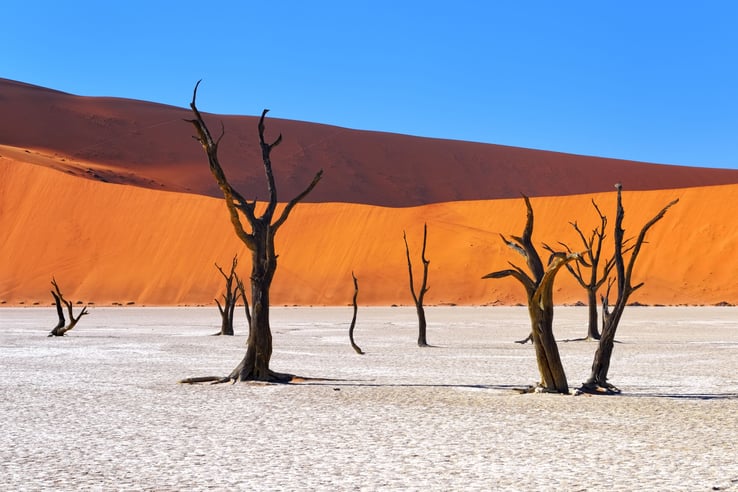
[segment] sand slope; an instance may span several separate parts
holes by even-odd
[[[234,253],[243,258],[241,275],[248,276],[248,253],[234,237],[222,200],[183,193],[166,192],[84,179],[5,156],[0,159],[0,229],[5,234],[0,247],[0,300],[8,304],[50,303],[49,280],[54,274],[69,297],[102,304],[133,302],[137,304],[209,304],[220,291],[221,280],[212,263],[228,264]],[[429,227],[430,290],[427,302],[474,304],[523,302],[522,287],[510,280],[479,280],[483,274],[506,267],[508,260],[519,261],[514,253],[503,246],[497,234],[520,234],[526,212],[521,199],[442,203],[398,209],[357,204],[311,203],[299,205],[278,236],[279,267],[273,289],[273,302],[280,304],[313,304],[344,305],[350,302],[353,290],[349,273],[355,271],[360,283],[360,304],[406,304],[410,302],[402,233],[405,228],[416,256],[424,221]],[[625,193],[626,231],[635,235],[642,224],[674,197],[681,200],[654,229],[637,268],[637,281],[647,282],[633,299],[645,303],[689,304],[738,303],[738,289],[733,274],[738,268],[738,229],[731,205],[738,199],[738,185]],[[576,219],[585,231],[597,225],[590,201],[594,197],[607,215],[614,217],[614,192],[534,199],[537,242],[575,241],[568,222]],[[555,302],[568,303],[586,298],[568,274],[561,275]]]
[[[707,169],[659,165],[484,144],[353,130],[327,125],[268,118],[266,135],[271,139],[282,133],[285,141],[274,151],[275,176],[282,197],[292,197],[304,188],[318,169],[325,169],[324,181],[306,200],[313,202],[341,202],[393,206],[414,206],[440,202],[518,197],[521,192],[531,196],[554,196],[609,191],[617,180],[627,183],[629,190],[663,189],[738,183],[738,170]],[[210,175],[200,146],[192,138],[194,128],[183,120],[193,117],[187,109],[125,99],[81,97],[0,78],[0,113],[21,116],[0,120],[0,144],[44,153],[58,158],[45,164],[85,177],[154,188],[221,196]],[[220,147],[221,161],[233,184],[247,197],[266,197],[255,117],[205,115],[214,134],[219,133],[221,121],[226,132]],[[188,106],[191,94],[184,95],[181,106]],[[201,87],[201,93],[208,90],[207,83]]]

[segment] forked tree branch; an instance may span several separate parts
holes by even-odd
[[[286,221],[294,206],[308,195],[318,183],[321,179],[324,171],[320,169],[305,190],[288,202],[277,221],[275,221],[272,227],[275,231]]]
[[[237,235],[251,251],[255,246],[253,235],[245,231],[237,210],[242,211],[251,226],[256,220],[254,213],[254,204],[251,204],[230,185],[219,162],[218,155],[218,144],[223,135],[216,141],[212,137],[210,132],[200,112],[196,106],[196,98],[200,80],[196,85],[193,92],[193,96],[190,106],[195,116],[194,120],[186,120],[194,125],[198,135],[197,139],[203,147],[208,157],[211,172],[224,196],[232,224]]]
[[[428,269],[430,261],[426,258],[427,232],[427,224],[424,224],[424,232],[421,253],[421,258],[423,265],[423,275],[420,287],[416,292],[410,253],[408,243],[405,231],[403,231],[403,238],[405,246],[409,277],[410,289],[413,298],[416,305],[422,304],[425,293],[430,289],[427,286]]]

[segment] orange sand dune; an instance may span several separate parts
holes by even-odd
[[[248,276],[248,252],[234,237],[222,200],[198,195],[160,191],[85,179],[27,162],[2,150],[0,160],[0,227],[4,235],[0,248],[0,301],[8,305],[50,304],[49,281],[54,274],[69,298],[103,304],[132,302],[141,305],[211,304],[221,290],[221,278],[212,263],[228,264],[235,253],[241,258],[240,275]],[[278,236],[279,267],[273,287],[274,304],[343,305],[350,303],[353,290],[350,275],[354,270],[360,282],[359,304],[410,304],[402,231],[406,228],[416,263],[423,222],[429,227],[430,290],[427,297],[428,304],[475,304],[523,302],[522,288],[512,280],[480,280],[480,276],[520,259],[500,242],[498,233],[520,234],[526,212],[521,199],[490,200],[442,203],[408,208],[391,208],[347,203],[310,203],[298,205]],[[731,206],[738,198],[738,184],[710,187],[625,193],[626,233],[635,234],[643,223],[674,197],[681,200],[652,231],[637,268],[637,280],[647,283],[632,299],[643,303],[688,304],[738,303],[738,286],[733,277],[738,268],[738,224]],[[568,221],[576,219],[585,231],[597,224],[589,199],[595,198],[604,212],[614,219],[614,192],[535,199],[535,242],[575,241]],[[571,303],[585,298],[583,292],[564,271],[560,277],[555,297],[556,303]],[[31,160],[45,158],[20,152]]]
[[[312,202],[346,202],[399,207],[463,200],[481,200],[518,197],[521,192],[531,196],[554,196],[609,191],[616,180],[627,184],[629,190],[663,189],[738,183],[738,171],[669,166],[573,155],[477,143],[424,138],[377,132],[369,132],[290,120],[268,119],[266,132],[271,140],[281,131],[285,140],[274,152],[275,173],[281,197],[291,197],[301,191],[320,167],[326,171],[321,185],[307,198]],[[66,172],[94,179],[166,190],[182,191],[219,197],[199,144],[192,139],[193,127],[183,120],[193,117],[187,109],[125,99],[81,97],[0,78],[0,113],[12,116],[0,120],[0,145],[41,153],[57,159],[45,163]],[[233,183],[246,197],[265,198],[266,192],[260,158],[255,117],[205,115],[216,135],[222,122],[226,132],[221,144],[221,160]],[[186,107],[191,96],[185,94],[181,104]],[[204,84],[200,92],[209,90]]]

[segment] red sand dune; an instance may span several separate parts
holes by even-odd
[[[275,172],[286,176],[280,196],[288,198],[308,182],[316,168],[323,167],[327,173],[311,203],[300,204],[278,235],[279,266],[273,289],[274,304],[346,305],[353,294],[351,270],[360,278],[359,304],[410,304],[402,231],[406,228],[416,262],[424,221],[429,229],[430,286],[428,304],[523,303],[522,287],[511,280],[481,280],[481,275],[521,260],[500,242],[499,233],[520,234],[525,218],[523,201],[513,197],[528,183],[536,214],[535,243],[577,242],[568,221],[575,220],[587,231],[598,222],[589,202],[594,197],[604,212],[614,219],[614,181],[622,181],[627,188],[681,188],[625,192],[626,234],[636,234],[641,225],[674,197],[681,200],[653,230],[638,264],[635,281],[647,283],[632,299],[643,303],[690,304],[738,303],[738,287],[733,279],[738,263],[738,229],[731,206],[738,196],[738,184],[705,185],[736,182],[737,172],[650,165],[485,145],[355,131],[273,119],[267,127],[285,133],[286,143],[275,154]],[[222,280],[213,263],[227,265],[237,252],[242,276],[248,276],[248,252],[234,237],[222,199],[205,196],[213,188],[202,149],[190,139],[185,110],[135,101],[83,98],[7,81],[0,83],[0,108],[24,112],[13,127],[6,120],[0,132],[0,276],[0,301],[8,305],[50,304],[49,281],[54,274],[69,298],[101,304],[209,304],[221,292]],[[240,135],[239,124],[248,127],[237,140],[247,155],[254,150],[253,118],[229,117],[225,119],[227,135]],[[556,303],[571,303],[585,299],[584,293],[564,271],[557,282]],[[236,173],[244,187],[250,179],[262,189],[261,164],[253,155],[253,167]],[[503,160],[516,174],[505,174],[487,160]],[[335,135],[308,148],[310,137]],[[178,121],[145,128],[169,115]],[[302,159],[288,151],[291,145],[303,148]],[[601,176],[618,168],[626,177]],[[451,167],[442,160],[451,154],[457,159]],[[484,179],[492,183],[485,190],[475,190]],[[224,154],[236,159],[237,147]]]
[[[664,189],[738,183],[738,170],[707,169],[650,164],[468,142],[423,138],[385,133],[353,130],[318,124],[268,118],[266,133],[274,139],[281,131],[285,141],[273,152],[275,173],[281,197],[292,197],[304,188],[318,169],[325,169],[324,179],[307,200],[313,202],[344,202],[399,207],[451,201],[514,198],[525,192],[528,196],[555,196],[610,191],[615,182],[624,182],[629,190]],[[48,164],[78,175],[118,183],[220,197],[198,143],[192,139],[194,128],[183,120],[193,117],[188,109],[125,99],[80,97],[0,78],[0,113],[15,116],[0,121],[0,144],[66,158],[66,162]],[[221,161],[233,184],[247,197],[264,198],[266,194],[257,135],[257,118],[246,116],[207,116],[213,133],[219,132],[222,121],[226,132],[221,144]],[[207,91],[206,83],[199,91]],[[80,161],[73,167],[71,160]]]

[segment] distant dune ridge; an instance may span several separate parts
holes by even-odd
[[[635,235],[643,224],[674,197],[681,200],[652,231],[637,266],[635,279],[647,283],[632,299],[645,304],[693,304],[738,303],[734,272],[738,270],[738,225],[732,207],[738,197],[738,171],[658,165],[474,143],[353,130],[318,124],[267,118],[267,135],[283,134],[284,142],[272,153],[280,199],[287,200],[306,187],[316,170],[323,167],[326,175],[305,203],[299,204],[278,236],[279,265],[273,289],[274,304],[346,305],[353,294],[351,270],[359,277],[359,304],[410,304],[402,231],[407,230],[411,248],[420,246],[423,222],[428,223],[429,304],[507,304],[524,302],[520,285],[510,281],[480,280],[481,276],[520,259],[499,240],[499,233],[520,234],[526,211],[519,193],[534,197],[536,243],[566,241],[576,249],[579,245],[569,223],[576,220],[585,232],[597,225],[592,197],[614,223],[614,182],[625,184],[626,234]],[[235,237],[202,149],[193,139],[186,109],[132,100],[75,96],[0,78],[0,112],[12,116],[0,122],[0,301],[6,305],[50,303],[49,282],[54,274],[68,298],[101,304],[130,303],[151,305],[210,304],[221,291],[221,278],[212,263],[226,264],[238,252],[243,276],[247,276],[249,253]],[[257,117],[208,115],[214,125],[225,124],[221,160],[234,185],[247,197],[267,198],[256,130]],[[555,302],[572,303],[587,298],[567,273],[560,275]]]

